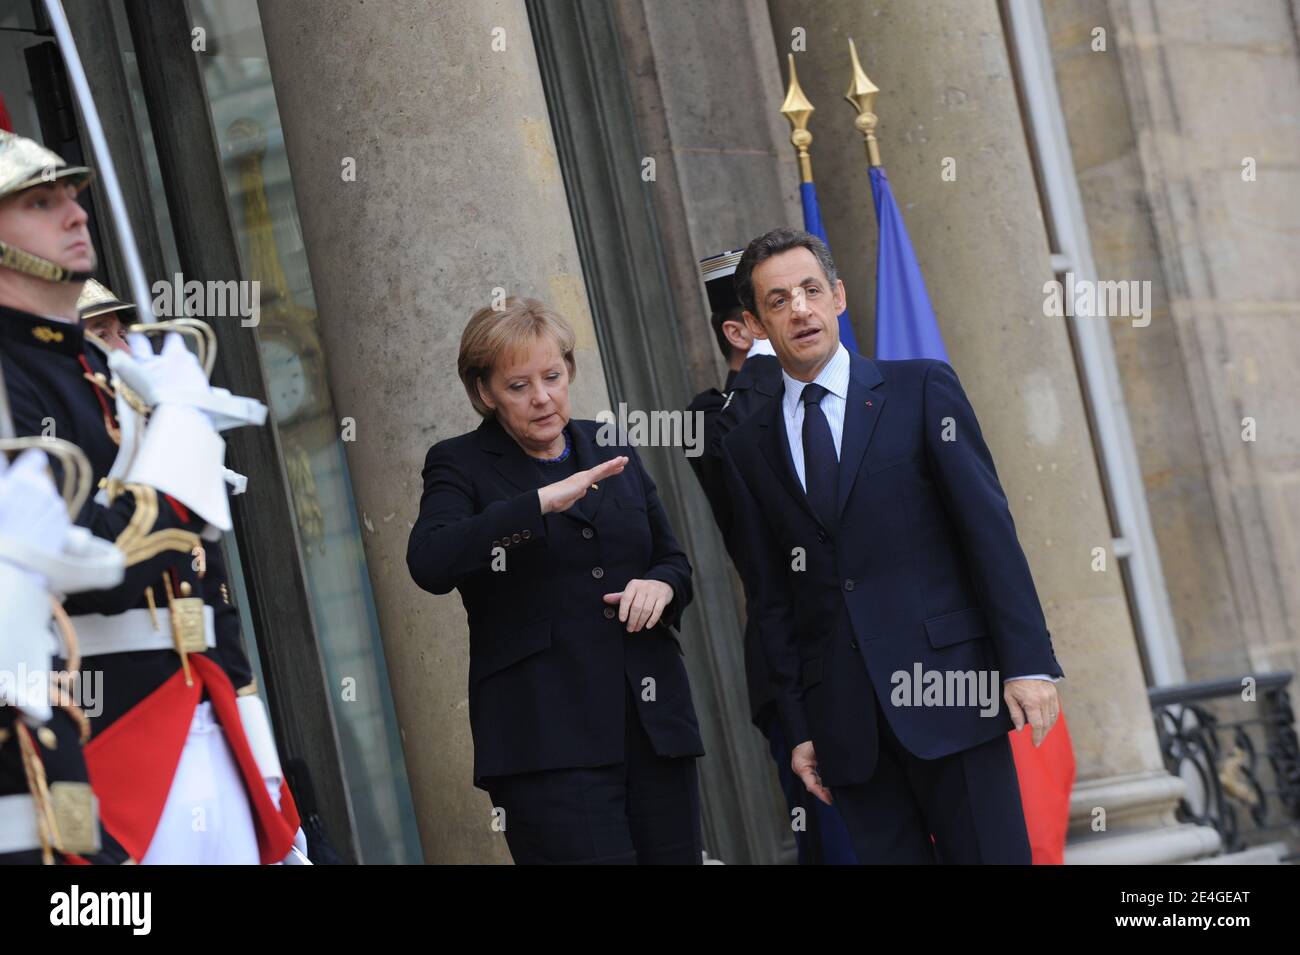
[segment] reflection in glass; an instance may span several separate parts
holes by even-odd
[[[421,857],[408,783],[340,431],[329,389],[313,294],[255,0],[190,3],[195,24],[206,28],[208,52],[200,57],[214,125],[225,161],[228,197],[249,279],[260,282],[261,320],[257,328],[272,415],[280,436],[319,643],[324,656],[362,860],[368,862],[419,862]]]

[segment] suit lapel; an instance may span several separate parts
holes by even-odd
[[[484,451],[494,456],[496,470],[520,491],[535,490],[539,484],[539,477],[536,466],[532,464],[523,450],[504,430],[494,416],[482,421],[478,430],[480,435],[480,445]]]
[[[762,454],[785,489],[813,519],[817,519],[804,490],[798,479],[790,452],[783,408],[783,388],[771,402],[760,423],[761,434],[759,444]]]
[[[854,483],[860,471],[864,455],[871,440],[886,400],[885,396],[878,387],[884,380],[875,362],[850,352],[851,372],[847,394],[838,478],[837,517],[842,515]]]

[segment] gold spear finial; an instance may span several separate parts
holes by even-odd
[[[797,77],[794,54],[790,52],[788,56],[789,70],[789,83],[786,96],[780,111],[787,119],[791,126],[791,143],[797,148],[800,168],[801,182],[813,182],[809,149],[813,137],[807,126],[815,108],[801,89]]]
[[[853,74],[850,86],[844,97],[858,111],[854,126],[864,137],[870,165],[877,168],[882,165],[878,142],[875,135],[878,118],[874,111],[874,103],[879,90],[866,75],[860,63],[853,39],[848,38]]]

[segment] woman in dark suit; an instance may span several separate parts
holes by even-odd
[[[679,643],[672,631],[692,596],[690,564],[673,535],[654,486],[634,449],[598,442],[598,422],[570,419],[568,386],[575,373],[573,331],[564,319],[537,300],[511,298],[503,309],[481,308],[470,320],[462,337],[457,369],[472,405],[484,419],[476,430],[435,444],[426,455],[420,512],[408,545],[408,568],[418,586],[437,595],[459,590],[468,618],[470,637],[469,710],[474,746],[474,780],[504,813],[505,834],[515,863],[700,863],[700,807],[695,759],[704,754]]]

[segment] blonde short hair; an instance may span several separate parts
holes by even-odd
[[[494,411],[483,402],[478,390],[480,380],[486,387],[489,376],[500,361],[512,359],[528,351],[536,341],[549,338],[558,348],[568,369],[570,382],[576,377],[576,366],[573,353],[576,337],[572,327],[560,314],[541,301],[530,298],[511,297],[500,307],[487,306],[476,311],[471,317],[462,334],[458,358],[458,374],[474,409],[483,417],[490,417]]]

